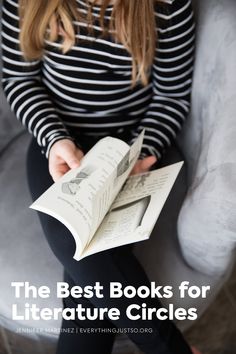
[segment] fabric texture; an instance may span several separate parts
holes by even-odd
[[[216,6],[215,0],[202,1],[198,9],[198,39],[194,80],[192,90],[192,102],[191,115],[184,128],[180,143],[188,162],[188,193],[183,204],[178,221],[178,234],[182,252],[186,261],[195,269],[208,275],[224,275],[226,269],[230,269],[235,260],[236,240],[236,192],[235,188],[236,182],[236,123],[236,39],[233,34],[236,33],[236,24],[234,20],[236,12],[236,4],[233,0],[219,1]]]

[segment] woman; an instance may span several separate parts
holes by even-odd
[[[189,111],[194,49],[194,30],[193,15],[190,0],[157,1],[153,0],[101,0],[94,4],[86,0],[52,0],[35,2],[28,0],[3,0],[3,87],[9,103],[16,116],[28,129],[33,136],[28,152],[27,164],[28,180],[33,199],[35,199],[68,170],[78,166],[83,156],[99,138],[108,135],[119,137],[130,144],[144,127],[145,135],[142,151],[132,173],[148,171],[155,163],[159,164],[164,153],[174,141]],[[72,286],[76,284],[82,286],[99,281],[104,288],[104,299],[79,299],[83,307],[118,307],[123,314],[131,299],[110,299],[108,293],[110,281],[117,281],[137,287],[150,284],[146,274],[132,253],[131,246],[120,247],[93,255],[78,262],[73,259],[74,249],[73,237],[63,225],[49,216],[40,214],[40,220],[49,244],[65,270],[65,280]],[[124,314],[115,322],[107,320],[74,322],[63,321],[61,329],[74,328],[74,334],[61,332],[58,345],[57,354],[76,353],[111,353],[115,334],[106,333],[105,328],[151,328],[151,333],[129,333],[129,337],[147,354],[189,354],[196,351],[190,349],[181,334],[171,321],[130,321]],[[101,333],[85,334],[78,330],[84,327],[102,328]],[[76,307],[75,299],[69,298],[65,300],[65,307]],[[161,306],[157,299],[147,299],[147,306]],[[132,303],[140,303],[141,299],[137,297],[132,299]]]

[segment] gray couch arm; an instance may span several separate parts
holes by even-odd
[[[236,238],[236,126],[236,25],[235,19],[236,9],[235,1],[220,1],[209,0],[202,1],[198,13],[198,32],[195,71],[192,98],[192,113],[180,141],[189,165],[189,189],[180,213],[178,221],[178,231],[181,248],[186,261],[194,268],[204,273],[218,275],[222,274],[233,263]]]

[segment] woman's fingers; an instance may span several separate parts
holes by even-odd
[[[64,175],[68,170],[76,168],[80,166],[80,161],[84,155],[82,151],[69,139],[63,139],[54,143],[52,147],[49,154],[49,171],[54,181],[56,181]]]
[[[55,164],[52,168],[51,175],[54,181],[55,182],[65,174],[65,173],[69,171],[69,167],[65,164]]]
[[[140,167],[143,172],[145,172],[149,170],[152,166],[152,165],[156,163],[157,160],[155,156],[150,156],[142,160],[141,161],[141,165]]]
[[[157,159],[155,156],[148,156],[150,157],[145,158],[142,160],[138,160],[135,165],[130,175],[132,175],[147,172],[152,166],[152,165],[156,163]]]
[[[69,168],[73,169],[79,167],[80,163],[80,160],[78,156],[77,157],[76,149],[70,147],[66,147],[63,151],[62,156],[61,156],[69,167]]]

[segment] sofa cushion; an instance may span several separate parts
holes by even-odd
[[[23,298],[16,299],[10,283],[14,281],[23,282],[27,281],[37,286],[46,285],[52,288],[56,285],[56,281],[62,280],[62,267],[57,260],[49,248],[40,226],[37,214],[32,210],[28,208],[31,202],[27,185],[26,176],[25,158],[29,140],[29,136],[26,132],[13,142],[1,157],[1,163],[0,184],[2,193],[0,207],[1,232],[0,237],[1,241],[0,258],[0,268],[5,270],[1,272],[1,279],[2,289],[0,299],[0,316],[4,319],[11,319],[11,312],[12,304],[15,303],[19,306],[19,311],[23,310],[24,302],[34,303],[35,301],[29,301]],[[15,326],[25,325],[31,327],[45,327],[45,325],[51,327],[60,327],[60,321],[47,321],[47,324],[43,321],[18,321],[15,324],[12,320],[11,326]],[[37,298],[37,305],[44,307],[61,307],[61,302],[54,295],[48,299]]]
[[[195,269],[210,275],[223,274],[234,262],[236,239],[236,194],[235,190],[236,180],[236,75],[236,24],[235,20],[236,2],[228,0],[220,1],[209,0],[202,2],[198,9],[197,44],[194,79],[192,94],[192,110],[191,115],[179,140],[188,161],[189,185],[188,193],[182,208],[178,222],[178,231],[182,252],[187,262]]]

